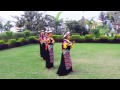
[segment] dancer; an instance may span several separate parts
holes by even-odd
[[[46,30],[44,34],[43,43],[43,48],[42,46],[43,54],[43,59],[46,60],[46,48],[45,50],[46,46],[46,42],[48,35],[47,31],[49,30]]]
[[[40,49],[40,53],[41,59],[43,57],[42,48],[43,41],[41,40],[43,40],[43,36],[44,30],[41,30],[39,36],[39,41]]]
[[[53,33],[51,29],[50,31],[50,27],[49,30],[47,32],[46,47],[45,49],[46,51],[45,50],[46,62],[46,68],[48,68],[49,69],[54,67],[54,56],[53,45],[55,41],[54,40],[52,37]]]
[[[70,55],[70,49],[73,47],[74,41],[72,42],[70,41],[71,35],[70,37],[70,32],[69,31],[63,34],[65,35],[63,35],[64,39],[62,45],[62,49],[61,62],[57,72],[58,75],[61,76],[67,75],[68,73],[73,72],[72,63]]]

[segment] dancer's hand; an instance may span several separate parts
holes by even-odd
[[[73,41],[73,45],[75,42],[76,41]]]

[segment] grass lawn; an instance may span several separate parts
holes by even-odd
[[[71,51],[71,57],[73,64],[73,68],[77,71],[66,76],[63,76],[61,77],[56,74],[58,67],[60,63],[61,53],[61,44],[57,43],[56,43],[54,47],[55,55],[55,59],[54,64],[56,69],[48,70],[45,67],[45,61],[42,60],[39,55],[39,45],[30,45],[14,48],[6,50],[0,51],[0,79],[111,79],[120,79],[120,44],[100,44],[88,43],[90,44],[85,43],[75,44],[74,48]]]

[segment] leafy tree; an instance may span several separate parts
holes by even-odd
[[[11,23],[11,21],[7,21],[5,25],[4,26],[4,30],[6,31],[10,31],[10,30],[13,26]]]

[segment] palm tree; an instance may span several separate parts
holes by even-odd
[[[95,17],[93,17],[89,20],[85,20],[85,22],[84,23],[88,25],[90,29],[90,31],[93,27],[96,28],[97,27],[97,23],[93,20]]]
[[[58,30],[57,26],[58,27],[60,22],[61,22],[63,21],[59,19],[59,18],[62,13],[63,12],[58,12],[54,18],[55,22],[55,24],[56,34],[58,32],[59,34]]]

